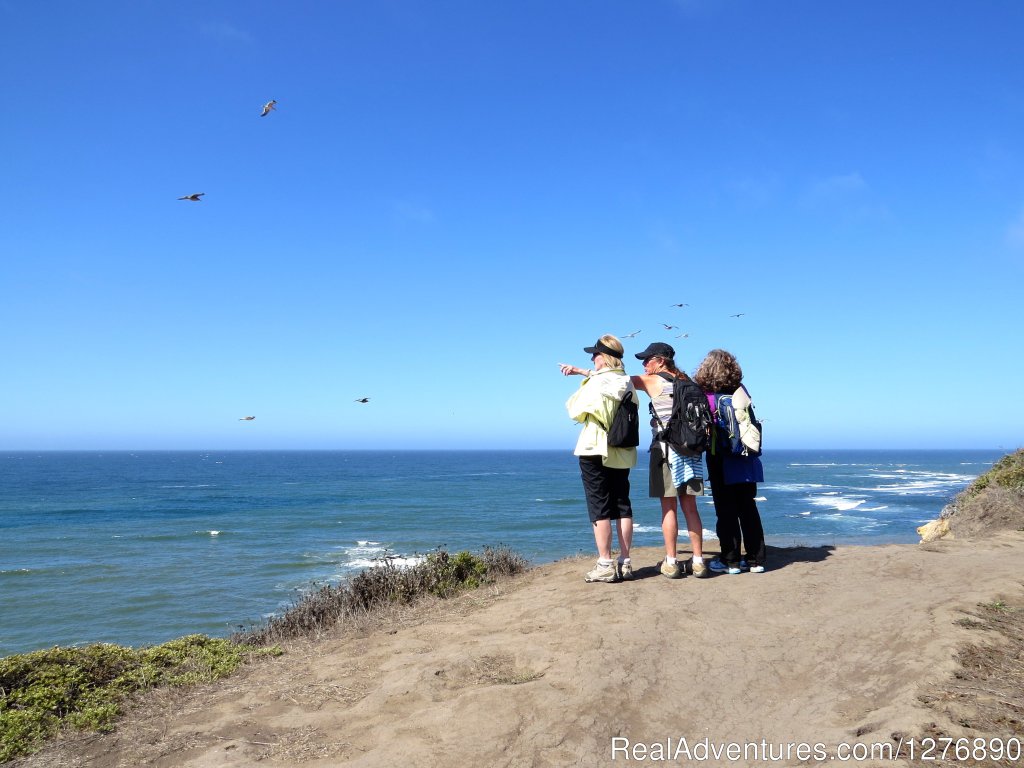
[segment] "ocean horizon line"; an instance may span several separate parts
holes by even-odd
[[[251,453],[279,452],[286,453],[437,453],[441,452],[462,453],[520,453],[533,452],[572,453],[572,446],[564,447],[513,447],[505,448],[461,447],[403,448],[360,448],[286,447],[246,448],[236,447],[196,448],[0,448],[0,454],[21,453],[119,453],[123,454],[144,453],[197,453],[220,452]],[[833,452],[855,452],[892,453],[904,451],[926,452],[931,451],[947,451],[984,452],[999,451],[1010,453],[1022,447],[984,446],[980,447],[936,446],[921,447],[909,445],[905,446],[869,447],[841,447],[821,446],[799,447],[780,447],[768,449],[765,453],[822,451]],[[647,449],[642,444],[637,451],[643,454]]]

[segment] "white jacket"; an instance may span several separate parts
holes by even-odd
[[[635,399],[639,402],[629,376],[621,369],[600,369],[584,380],[580,387],[565,403],[570,418],[584,424],[574,451],[576,456],[597,455],[602,457],[604,465],[611,468],[633,468],[637,462],[637,448],[608,447],[608,430],[624,394],[631,390]]]

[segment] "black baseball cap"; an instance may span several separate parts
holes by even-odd
[[[675,351],[670,345],[660,342],[653,342],[643,351],[634,355],[638,360],[644,360],[655,356],[674,359]]]

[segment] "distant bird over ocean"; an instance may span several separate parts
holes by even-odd
[[[177,198],[180,200],[184,200],[200,202],[205,193],[194,193]]]
[[[356,398],[355,402],[367,404],[370,398],[368,397],[364,397],[360,398]]]
[[[690,334],[687,332],[688,333],[683,333],[681,334],[676,336],[675,338],[688,338]]]
[[[686,303],[676,303],[678,304],[669,305],[672,307],[676,307],[680,308],[687,307],[690,305]]]
[[[737,313],[735,314],[731,314],[730,317],[737,318],[741,317],[745,315],[745,313]]]
[[[638,330],[631,333],[625,334],[622,335],[622,338],[632,338],[639,334],[642,331]]]
[[[251,421],[255,419],[256,417],[251,415],[249,416],[240,417],[239,420],[247,421]]]
[[[276,109],[276,100],[271,100],[262,107],[262,110],[260,116],[262,117],[268,115],[272,111]]]
[[[678,329],[680,327],[673,325],[661,323],[666,330]]]

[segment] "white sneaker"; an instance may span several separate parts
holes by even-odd
[[[723,573],[731,575],[736,575],[741,573],[739,566],[730,566],[719,559],[715,558],[708,563],[708,568],[714,573],[721,574]]]
[[[606,565],[599,563],[590,571],[585,576],[585,581],[589,583],[594,582],[616,583],[619,579],[615,561]]]

